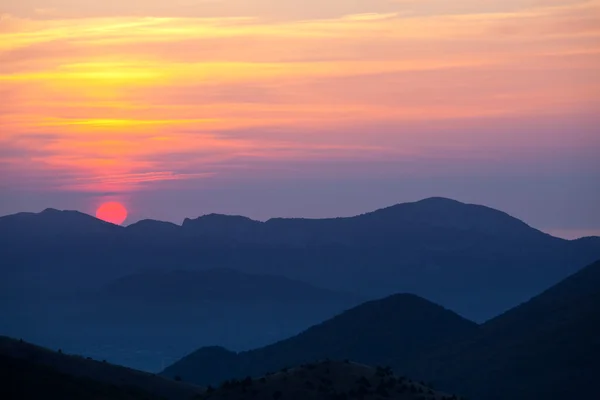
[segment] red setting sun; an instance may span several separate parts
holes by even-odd
[[[128,215],[127,209],[120,203],[116,202],[110,202],[102,204],[97,210],[96,213],[96,217],[104,221],[118,225],[121,225],[126,219]]]

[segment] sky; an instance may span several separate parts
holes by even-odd
[[[397,203],[440,195],[501,209],[540,229],[567,238],[600,233],[600,0],[172,0],[168,2],[155,0],[0,0],[0,215],[48,208],[75,209],[92,214],[105,201],[119,201],[129,209],[129,223],[148,217],[176,222],[212,212],[246,215],[255,218],[349,216]]]

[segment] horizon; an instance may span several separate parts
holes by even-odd
[[[397,203],[356,214],[348,215],[332,215],[323,217],[281,216],[273,216],[263,219],[254,218],[240,214],[226,214],[209,212],[195,216],[188,216],[179,221],[165,220],[150,217],[141,219],[133,220],[127,218],[124,222],[120,223],[104,220],[98,216],[84,211],[69,209],[60,209],[49,207],[39,211],[25,211],[28,213],[40,214],[47,211],[70,212],[78,212],[99,220],[105,222],[126,228],[139,222],[144,221],[153,221],[171,223],[180,227],[185,223],[185,220],[193,220],[210,215],[220,215],[249,218],[254,221],[263,222],[278,218],[289,219],[297,218],[306,219],[349,218],[391,207],[434,199],[438,199],[458,202],[465,205],[482,206],[488,207],[484,204],[466,203],[454,199],[438,196],[434,196],[417,200],[413,202],[407,202]],[[559,231],[561,230],[549,231],[543,230],[531,225],[524,221],[508,213],[507,214],[512,217],[524,222],[532,228],[539,230],[552,236],[568,240],[574,240],[589,237],[600,237],[600,230],[573,230]],[[0,215],[0,218],[8,216],[16,214],[7,214],[5,215]],[[492,208],[493,210],[503,212],[502,210]]]
[[[81,210],[92,215],[103,203],[116,201],[127,206],[130,222],[151,217],[172,222],[207,212],[246,215],[252,218],[346,216],[392,204],[439,196],[498,208],[540,229],[571,237],[587,232],[600,234],[600,160],[600,83],[599,0],[512,0],[508,1],[376,0],[305,2],[300,6],[294,0],[174,0],[167,6],[160,1],[99,3],[89,0],[0,0],[0,93],[5,100],[0,107],[0,215],[51,208]]]

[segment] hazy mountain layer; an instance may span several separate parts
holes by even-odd
[[[551,237],[504,213],[484,206],[466,204],[444,198],[430,198],[418,202],[400,204],[354,217],[322,219],[297,219],[275,218],[263,223],[243,217],[212,215],[186,220],[182,226],[156,221],[143,221],[125,228],[108,224],[81,213],[47,210],[39,214],[23,213],[0,218],[1,288],[4,294],[24,297],[46,291],[62,291],[73,288],[96,288],[117,278],[146,269],[208,269],[223,267],[247,272],[286,276],[331,289],[353,292],[368,298],[376,298],[399,292],[415,293],[450,308],[471,319],[483,321],[524,301],[600,257],[600,237],[569,241]]]
[[[309,326],[322,321],[363,301],[359,296],[315,287],[308,284],[283,277],[247,274],[227,269],[213,269],[205,271],[150,271],[122,277],[95,291],[66,292],[60,295],[38,295],[25,301],[12,300],[0,324],[0,329],[5,333],[55,348],[61,347],[69,351],[104,358],[114,362],[149,371],[158,371],[199,346],[216,344],[240,350],[261,346],[294,335]]]
[[[484,324],[476,336],[441,348],[429,355],[424,354],[417,367],[408,371],[435,382],[438,387],[457,391],[474,399],[502,400],[507,399],[521,400],[536,399],[559,400],[568,398],[579,399],[597,397],[596,381],[600,371],[600,270],[600,261],[589,266],[527,302]]]
[[[362,304],[318,325],[312,327],[296,336],[265,347],[246,352],[236,353],[217,347],[203,348],[187,356],[166,369],[162,374],[169,377],[182,376],[188,381],[203,385],[218,384],[227,379],[235,378],[239,379],[249,376],[255,377],[285,367],[328,358],[336,360],[350,359],[362,363],[374,365],[387,365],[393,360],[400,360],[404,363],[408,364],[426,350],[452,339],[463,337],[474,333],[478,328],[476,324],[463,318],[452,312],[421,298],[411,295],[397,295]]]

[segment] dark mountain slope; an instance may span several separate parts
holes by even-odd
[[[47,209],[39,213],[21,213],[0,217],[0,238],[7,239],[11,236],[15,237],[25,236],[35,238],[47,237],[54,238],[61,235],[82,235],[111,234],[123,229],[119,226],[105,222],[86,214],[75,211],[61,211],[53,209]]]
[[[375,368],[351,362],[341,362],[323,361],[287,369],[256,379],[248,379],[226,382],[216,390],[211,390],[201,397],[202,400],[222,400],[229,399],[244,400],[249,399],[258,400],[289,399],[304,400],[308,399],[319,400],[346,400],[350,399],[377,400],[389,399],[394,400],[458,400],[459,398],[433,390],[421,383],[414,382],[404,377],[394,376],[390,370],[381,367]]]
[[[35,364],[25,360],[8,357],[0,355],[0,374],[3,382],[0,386],[0,397],[4,400],[68,399],[73,400],[160,400],[165,398],[144,391],[138,388],[120,387],[96,381],[86,378],[76,377],[61,373],[50,367]]]
[[[186,218],[183,223],[182,229],[187,233],[236,240],[244,242],[253,241],[253,237],[260,229],[263,223],[243,216],[235,216],[216,214],[208,214],[193,220]]]
[[[483,235],[489,238],[500,237],[505,239],[532,240],[548,239],[550,236],[532,228],[521,221],[502,212],[483,206],[466,204],[453,200],[442,198],[431,198],[416,202],[400,204],[368,213],[352,217],[317,219],[293,218],[274,218],[262,223],[245,217],[211,214],[192,220],[187,218],[182,226],[186,233],[225,238],[241,243],[262,243],[295,245],[318,244],[324,245],[339,244],[354,245],[377,244],[378,246],[397,245],[399,239],[408,240],[422,234],[432,234],[435,230],[440,231],[440,237],[450,233],[475,234]]]
[[[129,225],[125,228],[128,234],[133,235],[138,235],[144,237],[153,237],[165,240],[168,235],[178,235],[181,230],[180,226],[170,222],[159,221],[155,220],[145,219]]]
[[[154,375],[80,357],[63,354],[5,337],[0,337],[0,370],[2,370],[3,383],[0,390],[5,392],[7,396],[0,396],[4,399],[66,398],[71,399],[155,399],[162,398],[176,400],[187,400],[202,392],[201,388],[188,384],[177,382]]]
[[[411,372],[436,382],[439,386],[449,390],[456,390],[470,397],[493,400],[507,400],[585,398],[595,398],[597,394],[596,381],[600,371],[600,262],[596,262],[579,272],[527,302],[486,323],[475,337],[441,349],[425,357]]]
[[[477,325],[439,306],[413,295],[395,295],[384,299],[365,303],[311,328],[292,338],[258,349],[236,354],[221,348],[203,348],[179,361],[166,369],[162,374],[171,377],[178,375],[191,382],[202,384],[215,384],[231,378],[242,378],[246,376],[256,376],[288,366],[329,358],[339,360],[348,359],[367,364],[387,365],[392,359],[401,358],[407,362],[420,354],[424,350],[447,340],[469,334],[478,329]]]

